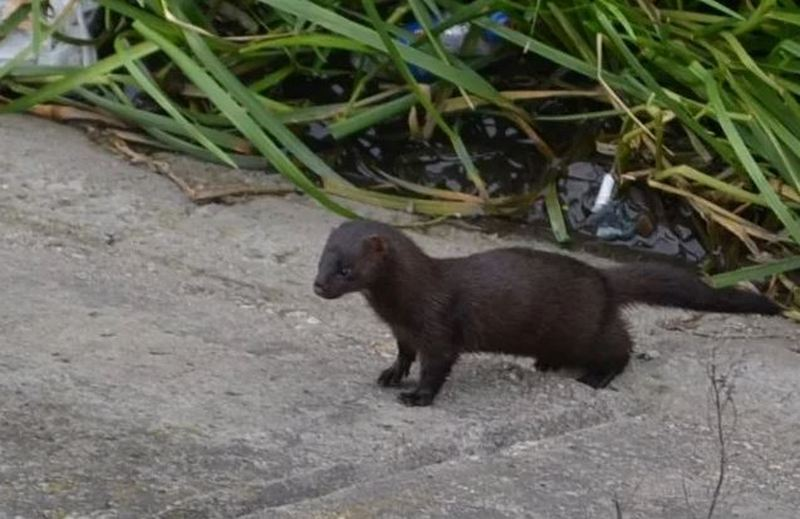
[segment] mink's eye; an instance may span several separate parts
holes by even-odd
[[[352,269],[350,267],[342,266],[341,266],[338,271],[339,275],[346,278],[350,277],[352,273]]]

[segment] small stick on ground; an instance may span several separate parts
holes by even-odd
[[[615,508],[615,514],[616,519],[623,519],[623,514],[621,504],[615,492],[615,494],[613,499],[613,503]]]
[[[736,407],[733,398],[734,387],[729,373],[719,375],[716,359],[716,347],[712,352],[712,360],[708,367],[707,371],[710,382],[711,399],[715,415],[716,437],[719,446],[718,473],[716,482],[707,514],[705,519],[712,519],[718,503],[722,488],[725,482],[729,459],[727,448],[727,436],[723,421],[725,409],[730,405],[733,413],[733,428],[735,428],[737,417]]]
[[[693,506],[691,503],[688,490],[686,483],[685,476],[682,480],[682,487],[685,503],[688,511],[690,515],[691,519],[696,519],[696,514]]]

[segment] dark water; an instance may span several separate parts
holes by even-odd
[[[616,194],[607,213],[599,215],[591,212],[603,177],[611,169],[612,159],[596,152],[594,142],[597,135],[609,129],[608,122],[544,123],[537,129],[564,162],[558,183],[558,191],[573,241],[581,248],[612,256],[625,256],[629,253],[652,253],[691,263],[699,263],[708,257],[690,207],[678,199],[665,196],[639,183],[626,186]],[[476,190],[466,177],[465,170],[449,142],[438,131],[430,141],[410,140],[405,121],[376,127],[340,142],[334,142],[321,124],[308,129],[306,136],[337,171],[359,186],[379,186],[388,184],[380,172],[427,186],[475,194]],[[489,114],[458,117],[459,131],[492,196],[518,194],[540,189],[552,165],[517,127],[501,116]],[[543,201],[539,200],[520,218],[502,220],[483,218],[472,221],[490,232],[533,234],[551,239],[547,214]],[[565,109],[559,102],[543,104],[546,112]],[[598,227],[615,236],[613,240],[598,237]]]
[[[407,128],[398,125],[369,129],[362,135],[338,144],[331,156],[335,169],[350,180],[359,185],[368,185],[386,180],[379,172],[427,186],[475,194],[477,190],[467,178],[465,169],[449,142],[438,137],[427,141],[409,139]],[[463,128],[461,133],[472,159],[479,170],[491,196],[507,195],[525,192],[535,188],[547,166],[546,161],[536,150],[514,127],[504,124],[494,116],[485,116],[476,124]]]
[[[603,223],[591,210],[597,196],[602,178],[609,169],[592,162],[574,162],[569,165],[567,175],[559,181],[559,193],[567,207],[566,218],[570,227],[579,233],[594,238],[602,223],[619,231],[620,237],[604,242],[675,257],[697,264],[705,258],[706,252],[696,232],[692,209],[686,204],[673,198],[666,198],[661,194],[641,185],[628,186],[613,202],[612,216]]]

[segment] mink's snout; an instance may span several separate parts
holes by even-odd
[[[326,288],[324,283],[316,279],[313,285],[313,290],[316,295],[324,298],[326,293],[327,293]]]
[[[316,295],[322,298],[327,299],[335,299],[341,295],[327,283],[316,279],[313,285],[313,290]]]

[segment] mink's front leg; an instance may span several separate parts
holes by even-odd
[[[433,354],[426,352],[420,352],[420,362],[421,366],[419,383],[416,388],[411,391],[401,393],[398,398],[405,406],[430,406],[440,390],[457,359],[457,354],[440,352]]]
[[[388,368],[382,371],[377,380],[378,384],[385,387],[400,385],[403,379],[409,375],[411,366],[416,358],[416,352],[404,342],[398,341],[398,352],[397,357],[393,364]]]

